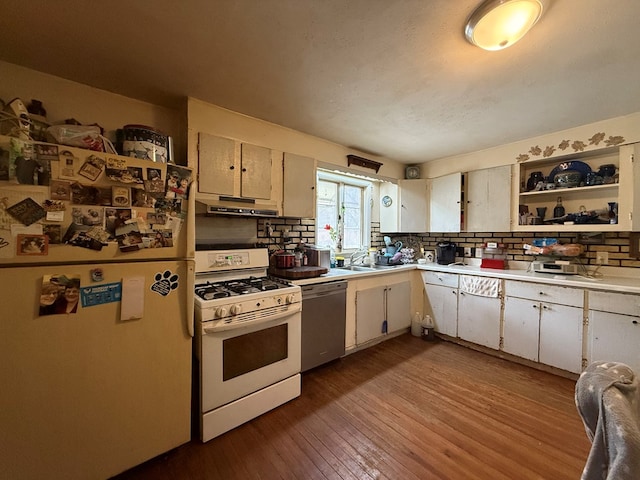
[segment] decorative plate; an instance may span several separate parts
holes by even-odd
[[[555,175],[561,172],[568,170],[573,170],[579,172],[582,176],[582,180],[585,180],[587,174],[593,171],[588,164],[580,161],[570,161],[568,162],[564,162],[555,167],[549,174],[549,178],[553,181]]]

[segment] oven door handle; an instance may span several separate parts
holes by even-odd
[[[293,315],[301,310],[299,305],[296,306],[299,308],[290,309],[271,315],[253,320],[248,320],[243,322],[231,323],[220,323],[214,326],[203,326],[203,334],[214,334],[220,332],[241,328],[247,326],[252,326],[270,322],[289,316]]]

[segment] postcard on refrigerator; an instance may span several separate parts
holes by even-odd
[[[49,238],[45,235],[39,235],[19,234],[17,237],[17,255],[47,255],[48,251]]]
[[[112,189],[112,205],[115,207],[131,207],[130,192],[130,187],[121,187],[113,186]]]
[[[90,155],[84,163],[80,169],[78,173],[88,179],[95,182],[102,172],[105,164],[105,160],[95,155]]]

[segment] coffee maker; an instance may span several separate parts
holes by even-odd
[[[436,249],[436,260],[438,264],[443,265],[447,265],[451,264],[455,262],[456,248],[456,244],[453,242],[448,242],[438,242]]]

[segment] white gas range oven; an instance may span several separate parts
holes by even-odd
[[[248,248],[229,250],[196,250],[195,313],[196,326],[195,345],[199,384],[198,392],[201,441],[206,442],[300,395],[301,345],[301,288],[286,281],[267,276],[269,257],[267,248]]]

